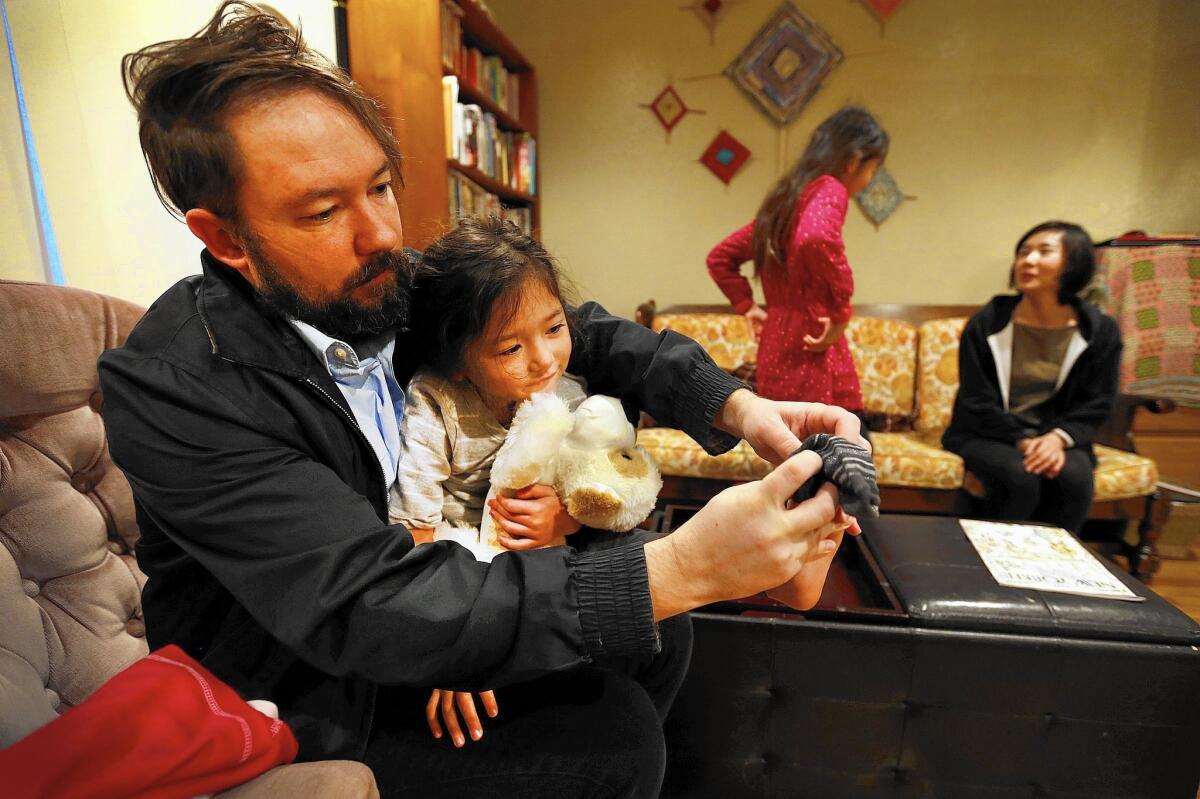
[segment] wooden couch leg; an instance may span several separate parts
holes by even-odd
[[[1163,528],[1170,516],[1171,504],[1167,495],[1160,489],[1145,498],[1145,509],[1138,526],[1138,540],[1130,556],[1130,572],[1144,583],[1149,584],[1154,574],[1159,570],[1160,560],[1157,548],[1157,543]]]

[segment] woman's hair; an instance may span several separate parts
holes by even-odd
[[[563,296],[571,291],[554,260],[537,240],[524,233],[513,223],[492,217],[487,219],[462,218],[456,228],[428,246],[414,277],[412,326],[425,363],[442,375],[451,375],[464,368],[467,348],[481,336],[494,316],[507,322],[517,313],[531,283],[539,285],[563,303],[569,330],[572,329],[571,310]]]
[[[889,145],[888,134],[864,107],[847,106],[834,113],[816,128],[804,152],[790,171],[781,177],[764,198],[755,218],[752,243],[755,276],[760,275],[763,269],[784,263],[791,234],[795,224],[796,206],[803,189],[820,175],[840,176],[856,156],[863,162],[886,157]]]
[[[1014,250],[1014,259],[1028,239],[1039,233],[1049,231],[1062,231],[1063,264],[1058,295],[1059,303],[1069,304],[1073,298],[1086,288],[1092,280],[1095,270],[1095,253],[1091,238],[1084,228],[1076,224],[1062,221],[1052,220],[1040,224],[1027,231],[1019,240]],[[1015,262],[1010,272],[1009,282],[1010,288],[1015,288]]]
[[[343,106],[382,147],[398,190],[401,181],[400,152],[376,105],[340,68],[306,46],[298,30],[268,10],[240,0],[226,0],[203,28],[189,38],[157,43],[123,56],[122,73],[126,94],[137,112],[140,143],[159,199],[171,214],[181,217],[192,208],[205,208],[222,217],[240,223],[236,199],[240,170],[239,153],[225,125],[230,112],[260,100],[302,90],[317,91]]]

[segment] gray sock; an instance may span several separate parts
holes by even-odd
[[[825,433],[819,433],[808,437],[792,455],[807,450],[814,451],[822,458],[823,469],[804,483],[792,496],[797,503],[811,498],[825,481],[831,481],[838,488],[841,505],[848,514],[858,517],[877,517],[879,513],[880,496],[877,484],[875,467],[868,451],[841,437]]]

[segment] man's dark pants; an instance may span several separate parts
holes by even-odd
[[[371,738],[364,761],[373,769],[383,797],[465,797],[519,797],[523,799],[629,798],[657,798],[667,762],[662,724],[687,672],[692,646],[691,618],[686,614],[662,621],[658,626],[662,650],[655,656],[639,661],[617,658],[598,659],[594,664],[495,690],[500,715],[489,719],[475,697],[484,735],[479,742],[468,740],[462,749],[455,748],[448,735],[434,740],[424,716],[430,691],[381,687]]]

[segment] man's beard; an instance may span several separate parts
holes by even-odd
[[[266,255],[257,237],[252,233],[242,232],[242,245],[257,267],[262,283],[256,290],[263,305],[284,316],[304,322],[326,334],[355,348],[386,333],[403,329],[409,320],[411,286],[409,261],[403,251],[384,252],[371,260],[343,284],[340,295],[334,298],[312,301],[301,296]],[[351,292],[387,271],[393,274],[395,280],[370,287],[371,305],[365,305],[351,296]]]

